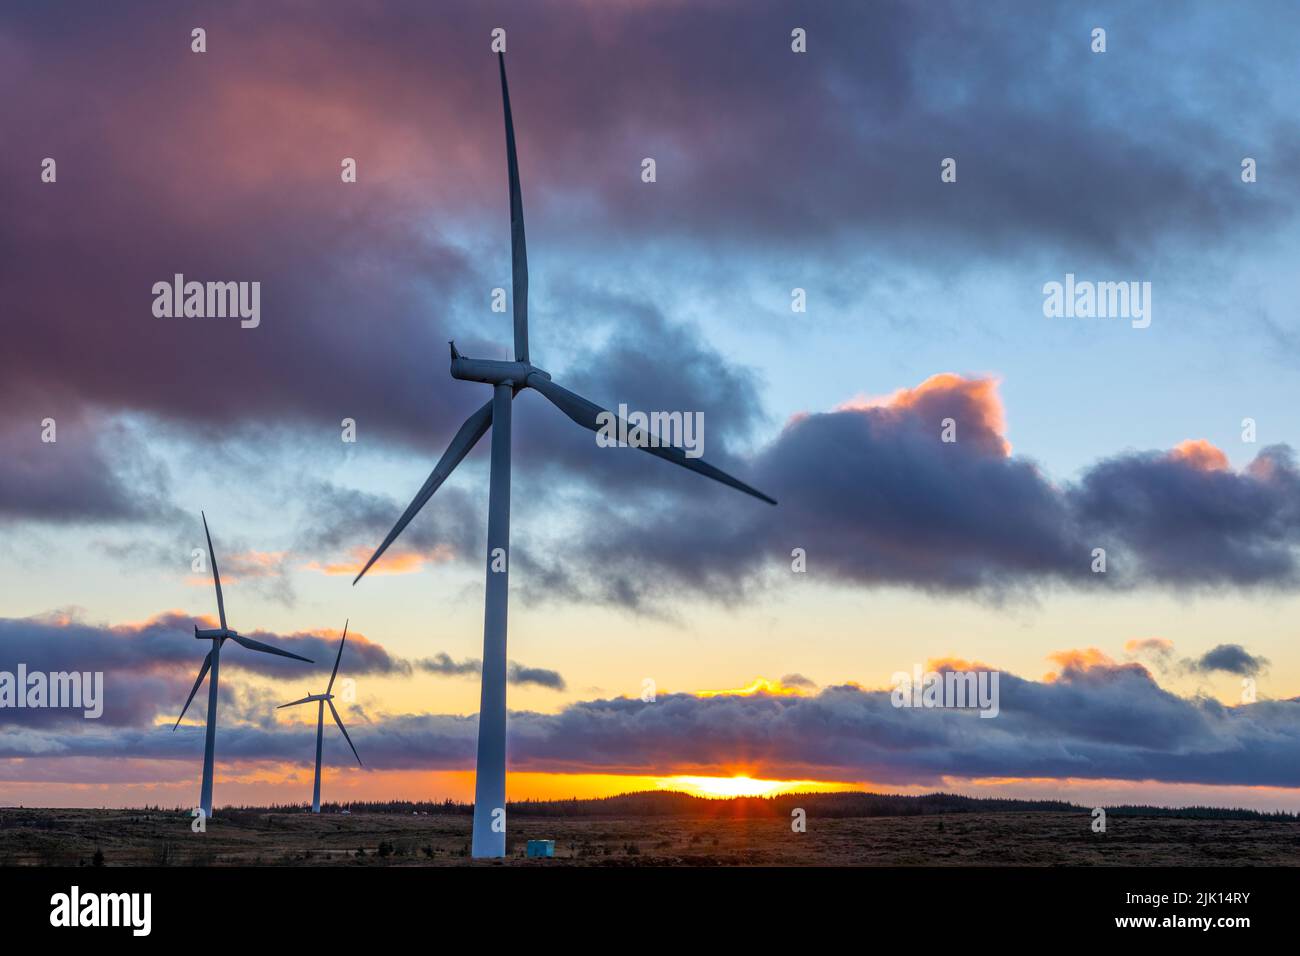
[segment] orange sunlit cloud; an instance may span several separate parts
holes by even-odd
[[[975,671],[990,671],[999,669],[980,662],[970,662],[960,658],[946,656],[944,657],[927,659],[926,666],[927,671],[935,672],[952,671],[962,672]]]
[[[1048,659],[1060,666],[1061,672],[1051,672],[1044,675],[1043,683],[1052,683],[1058,680],[1063,672],[1085,672],[1093,669],[1118,671],[1123,670],[1135,670],[1150,675],[1143,665],[1136,663],[1121,664],[1096,647],[1080,649],[1071,649],[1054,652],[1048,655]]]
[[[1124,644],[1125,651],[1129,653],[1139,653],[1148,651],[1159,653],[1171,652],[1174,647],[1174,642],[1166,638],[1153,637],[1141,639],[1130,639]]]
[[[273,577],[279,576],[283,571],[283,562],[287,552],[266,552],[251,549],[222,556],[218,565],[220,572],[223,586],[237,584],[246,579]],[[208,569],[201,573],[192,574],[186,578],[187,585],[195,587],[212,587],[212,572]]]
[[[1225,471],[1229,469],[1229,463],[1226,454],[1205,439],[1189,439],[1180,443],[1171,450],[1169,457],[1200,471]]]
[[[367,575],[399,575],[417,572],[427,563],[444,563],[453,559],[456,555],[450,545],[440,544],[428,552],[388,552],[368,570]],[[316,571],[326,575],[355,576],[374,552],[363,546],[353,549],[347,562],[327,563],[312,561],[303,565],[306,569]]]
[[[974,427],[981,433],[989,435],[1003,456],[1009,456],[1012,450],[1009,442],[1005,439],[1006,427],[1004,408],[997,392],[999,380],[995,378],[968,378],[954,373],[946,372],[932,375],[915,388],[902,388],[884,397],[857,396],[836,407],[836,411],[860,411],[873,409],[894,410],[910,410],[929,404],[932,400],[954,395],[966,400],[975,415]]]

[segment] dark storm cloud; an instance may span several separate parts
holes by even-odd
[[[40,156],[5,152],[0,272],[7,294],[6,312],[21,332],[18,347],[4,350],[2,388],[6,399],[66,414],[83,404],[144,412],[197,427],[313,421],[334,424],[348,414],[389,435],[415,439],[443,416],[470,409],[473,397],[427,388],[431,357],[445,354],[445,330],[439,320],[471,286],[484,301],[488,286],[457,248],[395,196],[371,163],[372,187],[348,192],[338,177],[342,155],[385,153],[397,149],[405,119],[365,120],[370,107],[354,98],[341,110],[356,120],[339,129],[325,115],[333,96],[317,83],[272,70],[254,30],[244,34],[237,21],[259,10],[204,11],[214,48],[210,59],[189,52],[190,13],[140,5],[107,19],[58,15],[58,31],[38,15],[28,24],[10,11],[3,27],[7,46],[22,55],[5,59],[5,80],[41,88],[27,69],[52,81],[43,96],[10,101],[6,126],[15,139],[40,144]],[[154,319],[152,285],[179,272],[198,280],[261,281],[263,324],[249,331],[226,319]],[[59,160],[59,178],[41,192],[7,179],[47,154]],[[292,23],[261,24],[311,46]],[[419,168],[437,165],[431,148]]]
[[[433,387],[451,332],[503,352],[507,320],[486,310],[490,288],[509,283],[499,91],[487,41],[492,26],[508,25],[539,323],[572,307],[544,296],[576,253],[587,263],[572,285],[600,287],[598,251],[686,249],[691,258],[715,243],[802,256],[842,243],[915,262],[914,250],[941,257],[1086,252],[1115,257],[1242,235],[1288,219],[1298,190],[1293,176],[1261,179],[1250,196],[1214,185],[1232,177],[1243,146],[1208,116],[1228,108],[1254,131],[1250,148],[1266,160],[1295,153],[1297,121],[1228,77],[1251,74],[1253,39],[1285,36],[1296,11],[1282,4],[1257,17],[1229,17],[1203,5],[1216,29],[1187,29],[1116,6],[1111,51],[1101,58],[1087,52],[1087,23],[1060,7],[892,3],[791,9],[783,3],[579,5],[556,3],[391,4],[361,13],[345,3],[318,7],[313,13],[249,2],[210,6],[10,7],[0,17],[0,80],[25,94],[4,103],[7,139],[27,146],[0,155],[0,277],[14,334],[0,358],[0,396],[57,413],[84,406],[145,412],[196,426],[363,419],[381,435],[408,443],[448,434],[477,403],[471,390]],[[263,325],[250,331],[224,320],[154,319],[151,286],[180,272],[192,279],[262,281]],[[207,54],[189,52],[189,29],[201,19],[209,33]],[[959,187],[939,183],[938,160],[959,158]],[[647,188],[637,177],[645,154],[659,159],[659,181]],[[789,52],[793,22],[809,30],[809,54]],[[359,183],[339,182],[341,157],[358,159]],[[1211,52],[1217,65],[1210,81],[1187,67]],[[43,156],[59,161],[57,184],[38,181]],[[647,386],[663,366],[636,366]],[[1182,42],[1161,46],[1151,36],[1172,31]]]
[[[1068,666],[1055,681],[1040,683],[1001,673],[998,716],[989,720],[968,712],[894,707],[889,692],[837,685],[810,696],[757,695],[698,698],[687,694],[661,695],[653,704],[632,698],[575,702],[556,714],[513,712],[509,726],[511,768],[517,771],[638,774],[725,773],[742,764],[759,776],[781,779],[864,780],[887,785],[939,785],[945,777],[1021,777],[1136,780],[1221,785],[1300,787],[1300,703],[1276,700],[1230,708],[1204,697],[1181,698],[1160,688],[1143,668],[1131,665]],[[462,769],[473,765],[476,718],[423,715],[388,717],[350,728],[368,766],[378,769]],[[39,746],[72,756],[194,759],[202,741],[197,727],[174,734],[132,730],[113,735],[27,734],[0,739],[0,757],[32,755]],[[308,728],[223,727],[222,757],[228,760],[298,760],[310,745]],[[332,747],[329,759],[339,765],[350,760],[345,747]]]
[[[1207,672],[1219,671],[1244,676],[1255,676],[1268,667],[1269,662],[1265,658],[1250,654],[1242,645],[1232,644],[1220,644],[1208,651],[1195,661],[1190,662],[1192,669]]]

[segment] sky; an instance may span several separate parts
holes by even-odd
[[[191,629],[217,625],[200,510],[211,527],[231,628],[313,659],[311,666],[230,646],[222,656],[216,804],[306,802],[311,789],[311,714],[275,706],[323,689],[346,621],[340,708],[366,769],[336,732],[325,734],[325,800],[471,798],[482,639],[488,442],[482,442],[363,581],[350,583],[489,388],[448,376],[448,339],[471,357],[509,358],[512,320],[492,300],[512,283],[504,138],[493,29],[505,30],[528,241],[531,359],[558,382],[605,406],[702,414],[705,459],[778,499],[774,508],[631,449],[603,448],[533,391],[514,402],[508,750],[511,800],[673,787],[709,794],[840,788],[1300,810],[1300,466],[1296,462],[1300,188],[1288,171],[1300,143],[1300,12],[1290,3],[1139,5],[1120,3],[571,2],[10,4],[0,14],[0,80],[23,93],[0,102],[0,322],[0,670],[103,672],[104,712],[0,707],[0,805],[196,805],[206,692],[172,731],[206,650]],[[893,706],[895,673],[997,671],[999,714]],[[155,316],[154,283],[186,280],[260,283],[260,320]],[[1045,315],[1045,285],[1067,278],[1148,287],[1146,320]]]

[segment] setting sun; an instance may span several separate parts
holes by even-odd
[[[757,779],[742,775],[727,777],[693,776],[674,776],[655,780],[659,789],[682,792],[701,797],[722,799],[745,796],[769,796],[782,793],[815,791],[822,792],[858,789],[855,784],[814,781],[790,781]]]

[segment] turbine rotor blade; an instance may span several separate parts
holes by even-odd
[[[485,433],[492,421],[492,401],[488,401],[464,422],[424,484],[382,543],[353,581],[354,586],[387,549]]]
[[[208,551],[213,574],[219,612],[220,625],[223,630],[227,628],[223,597],[219,574],[205,514],[201,512],[207,541]]]
[[[278,705],[277,709],[281,709],[292,706],[298,705],[309,702],[312,702],[312,697],[308,695],[308,697],[295,701],[281,705]]]
[[[601,407],[536,373],[528,375],[527,384],[543,395],[576,423],[594,432],[600,432],[601,426],[598,417],[603,413],[609,415],[617,421],[621,421]],[[698,458],[688,458],[683,449],[673,446],[653,446],[647,445],[636,446],[644,451],[726,485],[773,505],[778,504],[774,499],[749,485]],[[622,422],[628,435],[641,431]]]
[[[248,649],[299,660],[310,663],[315,663],[311,659],[277,648],[271,645],[240,635],[232,634],[230,638]]]
[[[326,700],[335,721],[349,744],[360,766],[365,767],[351,740],[336,709],[331,700]]]
[[[190,694],[173,729],[174,732],[179,725],[201,685],[210,668],[212,658],[214,651],[209,651],[205,657],[197,677]]]
[[[498,53],[506,136],[510,197],[514,340],[516,361],[529,362],[527,316],[528,280],[527,258],[521,191],[515,136],[504,63],[504,53]]]
[[[335,664],[325,693],[328,694],[332,691],[332,687],[335,681],[341,659],[341,656],[346,638],[348,623],[345,619],[345,628],[341,639]]]

